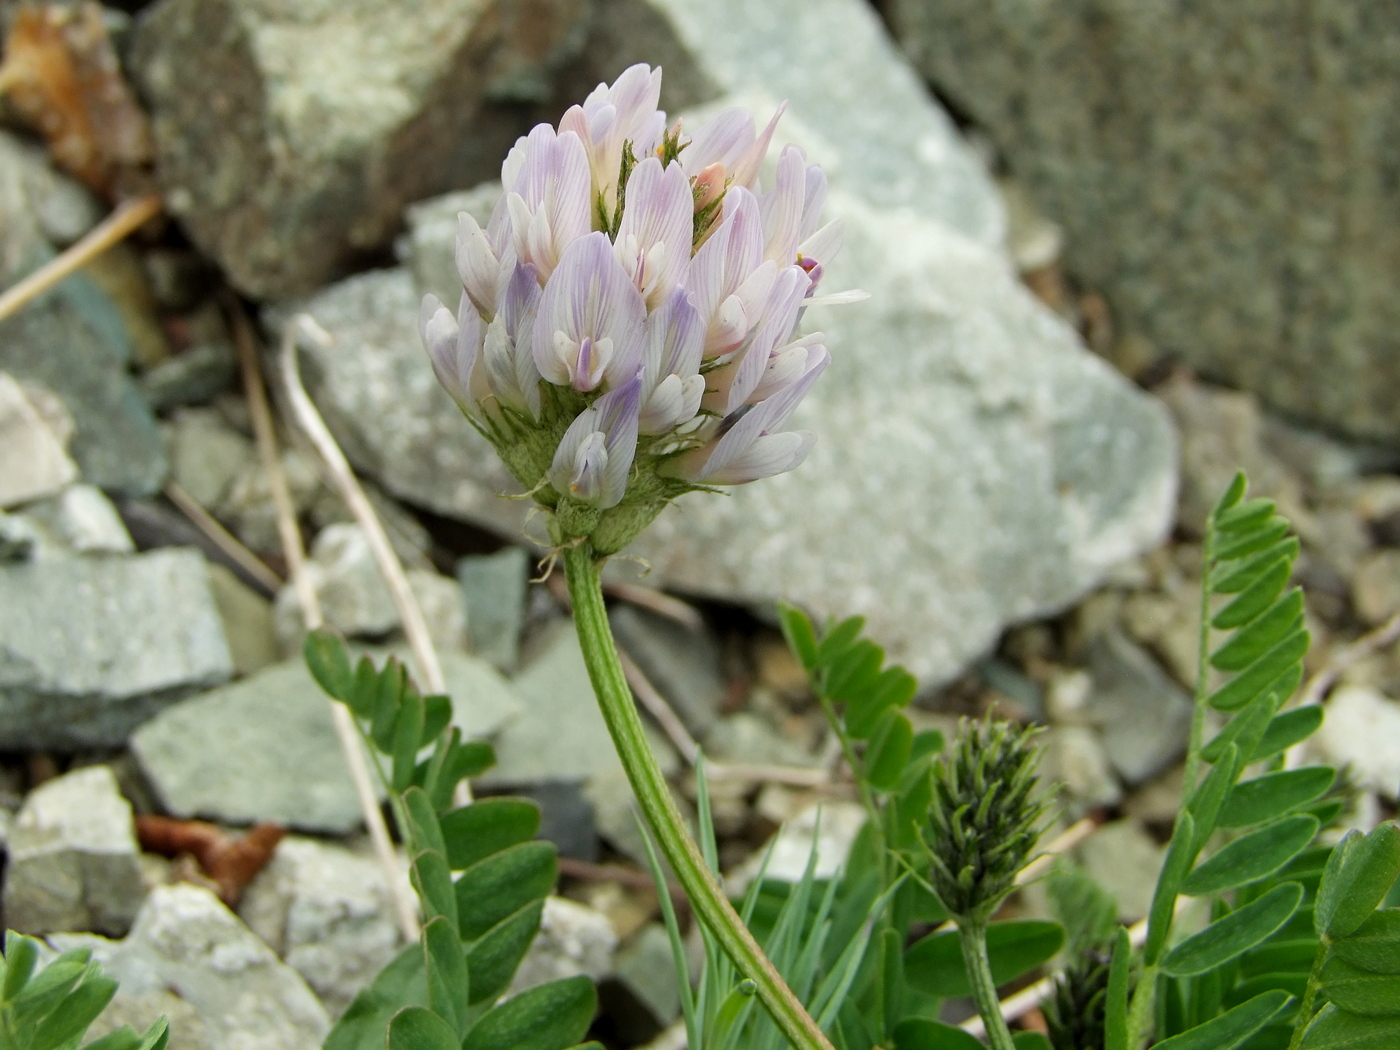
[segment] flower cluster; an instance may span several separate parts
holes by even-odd
[[[772,187],[760,188],[758,175],[782,110],[760,131],[749,113],[729,108],[689,133],[657,109],[662,71],[637,64],[564,114],[558,129],[542,123],[515,144],[502,168],[503,193],[485,230],[470,215],[460,214],[455,260],[464,289],[456,315],[431,295],[424,299],[419,325],[436,374],[470,420],[491,440],[518,481],[552,511],[555,543],[587,535],[601,554],[621,549],[673,498],[688,489],[748,482],[792,469],[804,459],[815,437],[807,432],[784,432],[782,425],[830,360],[821,333],[793,339],[795,329],[842,237],[839,222],[820,223],[827,181],[795,145],[782,149]],[[849,302],[857,292],[822,299]]]

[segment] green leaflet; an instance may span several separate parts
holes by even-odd
[[[533,900],[543,898],[551,891],[557,879],[556,847],[550,842],[532,841],[510,847],[468,868],[456,882],[455,889],[461,934],[466,941],[474,940]]]
[[[461,1050],[565,1050],[578,1042],[586,1033],[597,1007],[597,997],[592,981],[581,976],[551,982],[526,991],[493,1008],[479,1020],[461,1044]]]
[[[1230,639],[1210,656],[1210,665],[1226,672],[1243,670],[1301,627],[1304,607],[1304,597],[1301,589],[1295,587],[1279,598],[1263,613],[1237,630]]]
[[[1206,702],[1213,708],[1228,713],[1242,708],[1291,671],[1306,656],[1310,643],[1310,637],[1306,629],[1300,628],[1286,635],[1259,656],[1226,684],[1210,694]]]
[[[1333,785],[1336,774],[1330,767],[1315,766],[1267,774],[1238,784],[1226,799],[1220,813],[1219,826],[1228,828],[1253,826],[1284,815],[1320,797]]]
[[[894,1030],[894,1050],[984,1050],[982,1042],[961,1028],[924,1018],[912,1018],[899,1023]]]
[[[544,899],[532,902],[494,926],[473,943],[466,956],[467,969],[470,976],[470,1002],[474,1004],[493,998],[506,989],[538,930],[544,906]]]
[[[1302,852],[1317,834],[1320,825],[1314,816],[1295,815],[1258,829],[1226,846],[1219,852],[1200,864],[1183,882],[1182,893],[1194,896],[1217,893],[1262,879],[1277,872]]]
[[[876,790],[890,790],[895,786],[904,770],[912,749],[913,739],[913,728],[907,717],[893,709],[889,709],[870,741],[866,756],[866,779]]]
[[[323,628],[309,632],[306,636],[303,647],[305,662],[313,677],[324,691],[333,698],[344,702],[348,701],[355,679],[344,648],[334,633]]]
[[[1400,1050],[1400,1028],[1393,1019],[1360,1016],[1342,1011],[1332,1004],[1327,1004],[1307,1027],[1299,1050]]]
[[[1321,726],[1324,714],[1322,705],[1312,704],[1284,712],[1276,716],[1270,721],[1262,738],[1251,757],[1251,761],[1259,761],[1269,758],[1306,739]]]
[[[1332,952],[1339,958],[1361,969],[1384,974],[1400,974],[1400,908],[1375,912],[1351,934],[1333,941]]]
[[[1287,883],[1273,889],[1257,900],[1213,922],[1203,930],[1175,946],[1162,960],[1162,971],[1168,975],[1181,977],[1201,974],[1219,967],[1261,943],[1281,928],[1297,909],[1303,898],[1303,888],[1296,883]]]
[[[1262,994],[1197,1027],[1155,1044],[1153,1050],[1232,1050],[1266,1025],[1285,1007],[1290,998],[1286,992],[1274,990]]]
[[[506,797],[491,797],[477,800],[470,806],[460,808],[442,817],[439,822],[445,842],[448,862],[454,870],[463,870],[490,856],[507,848],[533,839],[540,826],[540,810],[530,801]]]
[[[1149,913],[1148,938],[1144,947],[1143,959],[1146,965],[1156,964],[1169,932],[1176,897],[1196,855],[1196,837],[1194,820],[1189,812],[1182,812],[1175,828],[1158,879]]]
[[[1126,928],[1119,927],[1112,953],[1108,986],[1105,1005],[1105,1039],[1104,1050],[1128,1050],[1128,1007],[1130,987],[1130,972],[1132,952],[1130,938]]]
[[[1392,823],[1383,823],[1363,837],[1358,831],[1349,832],[1335,848],[1323,875],[1316,906],[1315,921],[1319,937],[1340,938],[1354,933],[1380,904],[1400,874],[1400,829]]]
[[[387,1050],[459,1050],[459,1040],[452,1026],[431,1011],[422,1007],[412,1006],[403,1009],[393,1016],[388,1027]]]
[[[446,916],[437,916],[424,925],[422,932],[422,940],[428,984],[429,1008],[451,1026],[459,1038],[465,1034],[469,1013],[469,978],[460,940],[454,927]]]
[[[1340,1009],[1361,1015],[1400,1018],[1400,975],[1374,973],[1360,968],[1334,955],[1323,964],[1320,975],[1321,991]],[[1400,1028],[1400,1019],[1396,1023]]]

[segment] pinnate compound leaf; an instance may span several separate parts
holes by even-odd
[[[597,999],[593,983],[589,978],[581,976],[548,983],[529,990],[495,1007],[481,1018],[463,1041],[461,1050],[563,1050],[576,1044],[586,1033],[596,1011]]]
[[[1400,974],[1400,909],[1393,908],[1374,912],[1350,935],[1332,942],[1332,951],[1336,956],[1355,966],[1375,973]]]
[[[1259,829],[1230,843],[1195,869],[1183,882],[1182,893],[1193,896],[1218,893],[1262,879],[1277,872],[1302,852],[1317,834],[1320,826],[1316,818],[1309,815],[1294,815]]]
[[[473,944],[467,954],[467,968],[471,979],[470,988],[472,1004],[495,998],[506,989],[540,926],[544,903],[543,899],[531,903],[491,928]]]
[[[921,1018],[910,1018],[898,1024],[894,1030],[894,1050],[984,1050],[983,1044],[969,1033],[960,1028],[931,1019]]]
[[[455,884],[461,936],[467,941],[473,941],[532,901],[546,897],[557,881],[556,847],[550,842],[531,841],[510,847],[479,862],[466,870]]]
[[[1218,826],[1227,828],[1246,827],[1266,822],[1289,813],[1319,798],[1332,786],[1336,773],[1330,766],[1313,766],[1271,773],[1237,784],[1225,801],[1219,816]]]
[[[1213,922],[1203,930],[1180,943],[1167,953],[1162,962],[1162,971],[1170,976],[1187,977],[1212,971],[1260,944],[1280,929],[1292,916],[1302,902],[1303,890],[1298,883],[1287,883],[1271,890],[1258,899]]]
[[[388,1026],[387,1050],[459,1050],[459,1038],[451,1025],[431,1011],[419,1006],[409,1006],[394,1015]]]
[[[1300,551],[1300,543],[1297,537],[1289,536],[1241,561],[1218,564],[1211,576],[1211,589],[1213,593],[1226,595],[1243,593],[1258,576],[1261,571],[1273,564],[1275,560],[1282,558],[1291,562],[1296,561]]]
[[[1037,920],[1018,920],[990,923],[987,928],[987,945],[994,982],[999,985],[1009,982],[1040,965],[1055,955],[1064,943],[1064,932],[1058,923]],[[958,931],[950,930],[927,935],[906,950],[904,958],[905,976],[909,985],[928,994],[944,998],[971,994],[971,988],[963,960]]]
[[[1287,520],[1280,517],[1274,517],[1252,528],[1229,535],[1220,537],[1223,541],[1215,553],[1216,561],[1223,562],[1237,560],[1262,550],[1288,535],[1290,526]]]
[[[334,699],[346,702],[350,702],[353,674],[343,641],[334,633],[322,628],[307,633],[303,647],[303,655],[310,673],[325,693]]]
[[[541,818],[539,807],[533,801],[508,797],[492,797],[478,800],[471,805],[454,810],[440,818],[441,831],[445,840],[447,859],[452,870],[463,870],[496,853],[515,845],[532,840],[539,830]]]
[[[1299,1050],[1400,1050],[1400,1027],[1393,1019],[1361,1016],[1344,1011],[1329,1003],[1322,1008],[1306,1029]]]
[[[777,608],[781,629],[789,647],[809,674],[816,668],[818,660],[818,646],[812,622],[803,611],[787,603],[779,602]]]
[[[1400,975],[1376,973],[1361,969],[1334,955],[1326,960],[1320,971],[1321,989],[1328,999],[1344,1010],[1368,1016],[1400,1017]]]
[[[1286,1007],[1290,999],[1289,994],[1279,989],[1263,993],[1194,1028],[1154,1044],[1154,1050],[1232,1050],[1266,1025]]]
[[[1392,822],[1380,824],[1364,837],[1357,831],[1350,832],[1335,848],[1323,875],[1316,902],[1315,921],[1319,935],[1334,939],[1346,937],[1356,931],[1383,901],[1400,874],[1400,829]]]

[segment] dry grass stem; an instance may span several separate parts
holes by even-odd
[[[630,603],[673,621],[696,633],[704,630],[704,620],[700,612],[690,604],[654,588],[625,583],[604,583],[604,591],[610,597]]]
[[[197,528],[264,588],[270,596],[274,596],[285,582],[270,567],[229,532],[192,496],[173,480],[166,483],[163,493]]]
[[[305,553],[290,491],[278,452],[275,428],[262,377],[255,337],[245,311],[235,302],[233,309],[234,330],[249,408],[260,453],[276,508],[277,526],[293,584],[297,591],[304,622],[309,631],[320,626],[322,621],[318,598],[305,570]],[[399,866],[374,787],[358,733],[344,704],[328,700],[335,727],[377,857],[383,867],[403,937],[411,943],[419,937],[417,907],[399,873]]]
[[[0,296],[0,321],[10,317],[28,303],[53,287],[139,228],[162,211],[162,198],[155,193],[122,203],[105,219],[83,237],[54,258],[21,280]]]

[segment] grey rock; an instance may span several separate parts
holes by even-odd
[[[507,547],[491,555],[468,556],[458,561],[457,574],[466,605],[469,647],[472,652],[507,673],[514,671],[519,659],[519,644],[525,617],[526,593],[530,564],[530,556],[521,547]]]
[[[259,458],[251,459],[234,479],[220,505],[215,509],[217,518],[248,547],[257,552],[280,551],[280,538],[277,530],[275,504],[268,479]],[[324,490],[320,469],[311,457],[293,446],[283,450],[280,458],[282,467],[298,517],[307,512]]]
[[[395,552],[406,569],[432,570],[433,562],[430,554],[434,540],[417,517],[371,481],[361,478],[362,488],[389,538]],[[307,511],[307,516],[317,532],[333,524],[354,523],[354,515],[338,492],[327,486],[322,486],[317,491]]]
[[[988,132],[1033,197],[1067,229],[1067,263],[1083,285],[1105,293],[1120,324],[1204,372],[1251,390],[1287,413],[1392,442],[1400,435],[1400,407],[1391,393],[1400,382],[1394,335],[1400,314],[1392,289],[1400,190],[1381,174],[1395,164],[1393,50],[1400,39],[1400,19],[1388,8],[1343,2],[1280,5],[1263,0],[1200,7],[1185,0],[1081,0],[1057,4],[1020,0],[991,5],[975,0],[895,0],[885,6],[896,35],[939,92]]]
[[[519,109],[491,105],[491,100],[541,100],[549,69],[581,45],[584,5],[578,0],[525,4],[507,0],[417,0],[405,5],[270,2],[250,5],[227,0],[164,0],[143,13],[135,32],[132,60],[152,112],[160,178],[171,210],[242,291],[264,299],[305,293],[348,267],[356,255],[390,240],[406,203],[487,177],[524,125]],[[221,113],[218,134],[211,134],[210,107]]]
[[[610,613],[609,620],[619,646],[634,660],[641,671],[669,702],[692,734],[703,736],[717,718],[726,689],[720,666],[719,644],[708,632],[691,630],[671,620],[629,605],[620,605]]]
[[[242,678],[280,660],[280,651],[274,625],[272,603],[245,584],[226,566],[211,562],[207,567],[211,591],[224,631],[236,673]]]
[[[100,489],[90,485],[76,484],[68,486],[56,496],[27,505],[23,514],[44,529],[50,547],[77,554],[126,554],[135,552],[134,543],[116,508]]]
[[[398,951],[401,939],[394,912],[393,899],[382,867],[372,856],[355,853],[339,845],[291,836],[280,843],[273,858],[246,889],[238,907],[239,916],[293,969],[305,979],[333,1018],[339,1017],[362,988],[366,987]],[[402,881],[407,883],[406,864]]]
[[[1043,782],[1060,783],[1068,795],[1067,808],[1072,816],[1079,816],[1091,809],[1116,805],[1122,798],[1122,789],[1115,775],[1103,742],[1096,730],[1083,726],[1062,726],[1051,729],[1046,739],[1046,756],[1041,768]]]
[[[70,749],[121,746],[134,729],[157,712],[193,692],[220,684],[232,674],[231,658],[210,592],[204,561],[196,551],[172,549],[125,557],[51,559],[0,566],[0,609],[24,610],[24,616],[0,616],[0,746],[20,749],[41,748]]]
[[[35,789],[26,799],[8,834],[4,905],[7,925],[22,933],[41,934],[65,931],[90,931],[119,936],[127,932],[145,896],[130,804],[120,795],[115,777],[107,766],[91,766],[56,778]]]
[[[1110,629],[1090,646],[1089,667],[1095,684],[1087,705],[1092,717],[1099,723],[1110,762],[1126,783],[1134,786],[1157,775],[1186,751],[1192,715],[1191,698],[1160,667],[1151,656],[1118,631]]]
[[[1333,692],[1326,705],[1324,722],[1311,741],[1328,761],[1338,766],[1350,766],[1350,776],[1362,787],[1373,790],[1393,801],[1400,797],[1400,703],[1372,688],[1358,685],[1345,685]]]
[[[718,761],[736,764],[810,766],[816,764],[816,759],[797,743],[781,735],[768,721],[753,712],[741,711],[716,720],[704,738],[706,754]]]
[[[608,919],[602,914],[582,904],[563,898],[551,896],[546,898],[539,932],[526,954],[513,979],[509,994],[515,994],[549,981],[582,975],[598,980],[611,972],[617,937]]]
[[[208,510],[219,506],[237,478],[255,462],[256,454],[251,440],[228,424],[220,412],[211,408],[185,408],[175,412],[163,429],[170,454],[172,477],[196,502]]]
[[[680,1015],[679,977],[669,936],[664,925],[652,921],[638,931],[616,955],[613,974],[625,989],[646,1009],[657,1026],[665,1026]]]
[[[580,99],[597,81],[612,80],[631,63],[644,61],[665,69],[662,104],[673,112],[727,95],[739,97],[764,118],[780,100],[790,100],[778,137],[800,137],[813,160],[822,164],[833,184],[879,207],[914,208],[987,247],[1000,246],[1005,234],[1005,216],[991,178],[891,43],[874,10],[860,0],[789,0],[756,6],[743,0],[597,0],[587,52],[572,81],[566,81],[567,100]]]
[[[596,773],[582,786],[582,797],[590,809],[592,817],[590,831],[594,830],[615,850],[645,870],[649,870],[649,857],[645,836],[638,821],[641,812],[625,772],[620,766]],[[671,794],[677,809],[694,831],[694,811],[691,803],[673,788]],[[659,856],[664,871],[670,872],[669,864],[664,856]]]
[[[345,833],[359,826],[361,810],[338,743],[327,699],[298,659],[267,667],[244,680],[176,705],[138,731],[131,740],[131,750],[164,809],[180,817],[203,816],[233,824],[273,821],[307,832]],[[492,668],[463,654],[442,653],[443,670],[454,705],[454,721],[469,736],[489,736],[520,709],[520,700]]]
[[[380,638],[402,625],[399,611],[372,551],[367,534],[358,524],[331,524],[316,537],[306,569],[327,623],[351,638]],[[457,582],[428,571],[409,569],[406,574],[411,589],[417,599],[435,643],[445,649],[461,649],[466,636],[465,607]],[[296,588],[289,584],[278,594],[276,617],[278,634],[287,650],[297,649],[304,631],[300,604]]]
[[[457,275],[454,252],[459,213],[469,213],[483,229],[487,227],[494,207],[501,193],[500,181],[483,182],[470,189],[446,194],[408,206],[404,216],[408,229],[395,248],[400,261],[410,268],[419,287],[438,296],[444,302],[454,302],[461,296],[461,282]]]
[[[0,510],[0,563],[27,560],[35,554],[36,550],[43,542],[40,534],[32,522],[22,515],[12,515]]]
[[[540,655],[512,681],[523,706],[520,717],[504,728],[496,742],[497,765],[478,781],[487,786],[525,786],[553,781],[578,782],[621,767],[596,701],[572,620],[554,625],[543,642]],[[654,732],[650,740],[665,773],[676,770],[678,761],[674,751]]]
[[[1136,922],[1147,915],[1165,851],[1135,820],[1119,820],[1101,826],[1076,849],[1077,856],[1087,873],[1117,900],[1119,921],[1126,923]]]
[[[187,883],[154,888],[139,912],[129,936],[119,942],[74,935],[49,938],[56,948],[85,947],[119,983],[118,995],[108,1010],[138,1015],[169,993],[192,1008],[201,1022],[208,1050],[236,1050],[254,1046],[268,1050],[318,1050],[331,1025],[327,1014],[304,980],[208,891]]]
[[[193,345],[141,375],[139,386],[143,397],[154,411],[166,411],[176,406],[205,404],[231,386],[237,373],[237,362],[234,348],[230,343],[216,342]]]
[[[0,508],[11,507],[56,493],[77,477],[77,468],[66,452],[64,440],[49,425],[30,399],[25,388],[10,375],[0,371]]]
[[[586,785],[573,781],[546,781],[518,789],[512,793],[533,800],[540,808],[541,822],[537,837],[554,843],[562,856],[590,862],[597,861],[599,853],[598,830],[596,825],[594,797],[587,790],[601,778],[596,776]]]
[[[725,878],[725,890],[732,896],[742,894],[762,868],[764,877],[794,883],[801,880],[815,851],[814,877],[818,879],[832,878],[842,872],[856,837],[868,817],[860,803],[843,800],[827,800],[808,806],[783,825],[771,842],[756,852],[736,870]]]

